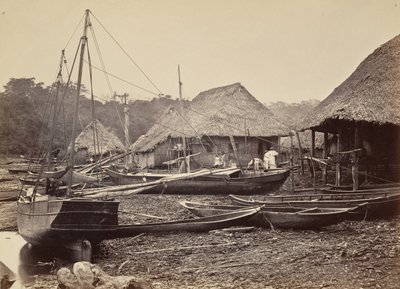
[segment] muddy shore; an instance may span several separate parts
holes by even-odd
[[[128,238],[105,241],[94,251],[94,262],[111,275],[130,275],[146,279],[156,288],[389,288],[400,288],[400,217],[395,217],[390,219],[364,222],[347,221],[315,231],[271,230],[259,228],[247,233],[229,233],[220,231],[205,233],[189,233],[149,234]],[[197,201],[218,203],[229,202],[227,196],[211,196],[137,195],[129,198],[121,198],[120,210],[125,212],[120,215],[120,223],[145,222],[154,222],[158,220],[143,217],[135,213],[155,215],[170,220],[188,218],[192,215],[176,202],[185,199]],[[0,202],[0,231],[16,231],[16,202]],[[56,288],[57,282],[54,272],[61,263],[55,262],[53,272],[35,275],[28,288]],[[1,190],[18,186],[15,175],[13,181],[0,183]],[[8,175],[3,167],[0,174]]]

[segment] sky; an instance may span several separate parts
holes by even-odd
[[[109,86],[103,72],[93,69],[94,94],[103,100],[109,99],[114,92],[118,94],[128,93],[131,99],[150,99],[161,92],[174,98],[179,96],[178,65],[180,70],[183,98],[192,99],[202,91],[238,82],[260,101],[264,103],[283,101],[291,103],[309,99],[324,99],[351,74],[362,61],[377,48],[400,33],[400,0],[166,0],[6,0],[0,0],[0,87],[4,86],[10,78],[32,77],[48,86],[55,81],[62,48],[66,50],[67,64],[70,70],[83,28],[82,19],[86,9],[90,9],[92,27],[106,70],[124,81],[109,76]],[[89,49],[93,65],[102,68],[91,28],[88,32]],[[83,83],[89,88],[88,68],[85,63]],[[150,83],[134,63],[140,67],[154,84]],[[138,88],[131,84],[143,87],[150,92]],[[68,78],[64,70],[64,79]]]

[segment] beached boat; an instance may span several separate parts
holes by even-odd
[[[20,196],[17,211],[18,216],[17,221],[19,234],[28,242],[34,245],[61,246],[66,245],[77,240],[87,240],[92,243],[97,243],[104,239],[107,234],[115,231],[118,225],[118,208],[119,202],[114,200],[97,200],[85,198],[71,198],[59,199],[48,195],[38,196],[33,200],[28,196]]]
[[[82,68],[87,42],[86,32],[90,26],[89,10],[86,10],[84,25],[84,34],[80,41],[80,54],[78,78],[76,86],[76,102],[73,119],[71,139],[66,170],[58,172],[45,172],[44,167],[50,168],[51,162],[50,158],[58,114],[53,112],[50,140],[48,145],[47,164],[43,163],[38,171],[38,177],[62,177],[68,183],[66,193],[60,193],[57,182],[49,182],[43,193],[36,188],[27,193],[22,192],[17,202],[17,221],[19,234],[30,244],[52,247],[66,247],[71,246],[83,253],[82,259],[91,260],[91,243],[97,243],[118,228],[118,208],[119,202],[112,199],[95,200],[91,198],[76,198],[72,189],[74,182],[81,182],[81,176],[73,171],[75,152],[75,142],[78,117],[79,100],[81,91]],[[58,98],[61,94],[62,68],[65,58],[63,49],[57,80],[57,91],[55,95],[53,111],[57,111]]]
[[[249,208],[243,207],[241,209],[233,211],[227,211],[220,214],[216,214],[212,216],[176,221],[147,224],[119,225],[117,231],[112,235],[115,237],[124,237],[133,236],[137,234],[146,233],[171,232],[203,232],[225,228],[235,226],[239,226],[249,219],[255,216],[260,211],[260,207],[253,207]]]
[[[241,194],[245,195],[254,194],[263,194],[278,189],[285,182],[291,171],[287,169],[277,169],[255,174],[252,172],[243,172],[238,169],[233,169],[223,174],[215,173],[205,176],[191,178],[168,183],[168,185],[161,185],[144,192],[148,193],[184,194]],[[127,174],[106,170],[115,184],[131,184],[147,182],[154,180],[158,180],[166,176],[171,176],[171,174],[145,174],[141,173],[133,174]]]
[[[249,225],[270,228],[299,229],[315,229],[326,226],[336,224],[348,218],[348,215],[356,208],[331,209],[325,208],[305,208],[283,207],[269,207],[263,206],[258,214],[252,218],[244,221],[243,225]],[[221,214],[225,212],[232,212],[236,210],[242,210],[244,206],[218,205],[206,204],[194,202],[183,201],[179,203],[189,210],[195,215],[201,217],[212,216],[217,214]]]
[[[285,196],[278,196],[281,200],[275,198],[272,202],[268,197],[264,200],[249,198],[245,198],[232,195],[229,196],[233,203],[246,206],[257,206],[255,205],[276,206],[318,208],[350,208],[357,207],[356,213],[357,212],[366,219],[371,219],[385,217],[400,214],[400,193],[393,193],[389,192],[381,195],[361,195],[357,198],[349,199],[318,199],[318,198],[306,200],[296,200],[291,196],[292,199],[285,199]]]

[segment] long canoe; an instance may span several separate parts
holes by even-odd
[[[317,229],[326,226],[336,224],[348,218],[348,215],[357,208],[336,209],[306,208],[280,207],[266,207],[264,206],[256,216],[246,221],[243,225],[249,225],[270,228],[297,229]],[[200,217],[211,216],[227,212],[243,209],[243,206],[221,205],[216,205],[206,204],[184,201],[180,202],[180,204],[189,210],[195,215]]]
[[[351,208],[358,207],[357,211],[360,215],[364,215],[364,219],[372,219],[391,216],[400,214],[400,193],[389,193],[379,196],[367,196],[363,198],[337,200],[333,199],[329,200],[320,200],[316,199],[312,200],[285,200],[282,195],[283,200],[278,202],[276,201],[272,202],[268,200],[258,200],[240,197],[232,195],[229,196],[233,203],[246,206],[254,206],[258,205],[273,206],[300,207],[317,208]]]
[[[160,185],[150,190],[145,193],[187,194],[241,194],[245,195],[256,194],[264,194],[277,189],[283,184],[289,175],[289,170],[285,169],[279,169],[255,174],[251,172],[241,172],[236,169],[231,175],[213,173],[209,175],[171,182],[166,185]],[[148,182],[155,179],[160,180],[160,177],[153,174],[139,174],[131,175],[107,171],[107,172],[116,184],[133,184],[139,182]]]
[[[143,233],[172,232],[203,232],[235,226],[239,226],[245,221],[253,217],[260,211],[260,207],[242,208],[241,209],[214,215],[213,216],[177,221],[166,222],[147,224],[123,225],[119,225],[117,231],[113,233],[113,237],[125,237],[132,236]]]

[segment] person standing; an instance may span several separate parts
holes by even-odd
[[[275,147],[271,146],[268,151],[267,149],[264,155],[264,163],[265,169],[273,169],[277,168],[276,163],[276,159],[278,155],[278,152],[274,150],[274,148]]]

